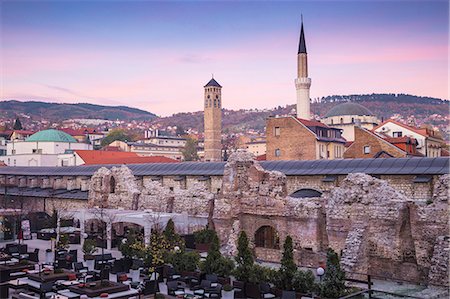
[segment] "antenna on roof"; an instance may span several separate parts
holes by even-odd
[[[303,14],[301,14],[301,23],[303,23]]]
[[[212,79],[214,79],[214,74],[212,72]]]

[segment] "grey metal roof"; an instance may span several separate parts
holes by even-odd
[[[213,77],[204,87],[222,87]]]
[[[412,158],[389,158],[355,159],[325,160],[299,161],[260,161],[261,165],[264,169],[279,171],[289,176],[322,175],[344,175],[351,173],[360,172],[370,174],[402,175],[445,174],[449,174],[449,158],[445,157],[434,158],[418,157]],[[163,163],[129,164],[127,165],[132,171],[134,175],[141,176],[154,176],[171,175],[178,176],[183,175],[206,176],[222,176],[224,170],[225,162],[184,162],[182,163]],[[92,165],[88,166],[58,167],[0,167],[0,175],[51,176],[90,176],[97,170],[102,167],[110,168],[117,165]]]
[[[88,200],[88,191],[74,190],[69,191],[65,189],[54,189],[46,188],[48,189],[36,188],[31,188],[9,187],[6,191],[7,194],[16,196],[35,197],[48,197],[65,199],[69,199]],[[0,195],[5,195],[5,188],[0,188]]]

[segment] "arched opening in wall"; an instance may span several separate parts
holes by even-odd
[[[119,248],[122,243],[124,239],[127,240],[132,241],[136,240],[140,242],[144,242],[144,227],[135,223],[125,222],[115,222],[112,226],[112,248]]]
[[[343,124],[343,118],[340,118],[340,124]]]
[[[314,189],[308,188],[302,188],[290,194],[290,197],[297,198],[310,198],[321,197],[323,193]]]
[[[255,245],[256,247],[260,247],[272,249],[279,249],[279,239],[278,232],[271,226],[262,226],[256,231],[255,236]]]
[[[116,186],[116,182],[114,177],[112,175],[110,179],[109,186],[110,188],[109,189],[110,193],[115,193]]]

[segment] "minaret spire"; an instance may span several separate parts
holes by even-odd
[[[301,26],[299,42],[297,58],[297,77],[295,81],[296,88],[297,92],[297,117],[304,119],[310,119],[310,98],[309,91],[311,83],[311,80],[308,76],[308,67],[306,46],[303,22],[303,15],[301,15]]]
[[[301,29],[299,41],[298,54],[303,53],[307,53],[306,49],[306,45],[304,33],[303,19],[303,15],[301,15]]]

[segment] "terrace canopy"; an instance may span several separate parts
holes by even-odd
[[[83,209],[60,212],[61,218],[72,218],[79,221],[80,225],[80,233],[82,237],[85,233],[85,222],[91,220],[103,221],[106,225],[106,248],[111,250],[112,238],[112,225],[116,223],[130,223],[138,225],[144,228],[144,235],[145,243],[149,245],[152,228],[159,227],[164,228],[169,220],[172,219],[179,233],[185,234],[191,232],[194,228],[203,227],[207,225],[208,221],[207,217],[203,216],[190,216],[186,213],[169,213],[155,212],[147,210],[143,211],[118,209],[111,209],[91,208],[89,209]],[[81,246],[84,242],[84,238],[81,238]]]

